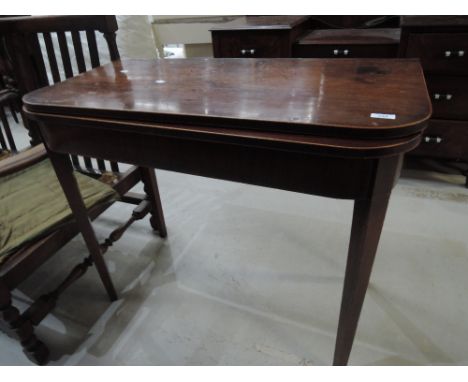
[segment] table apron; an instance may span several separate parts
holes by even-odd
[[[139,166],[155,168],[213,178],[302,193],[344,199],[366,199],[378,164],[382,160],[391,160],[403,154],[382,158],[352,158],[325,156],[316,153],[291,151],[268,147],[259,147],[226,142],[213,142],[192,138],[173,136],[162,136],[150,134],[137,134],[130,132],[115,130],[92,128],[72,124],[68,125],[40,122],[41,133],[49,149],[58,153],[81,155],[126,163]]]

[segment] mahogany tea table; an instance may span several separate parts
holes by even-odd
[[[398,177],[404,153],[416,148],[431,112],[431,104],[418,60],[388,59],[286,59],[219,59],[129,60],[115,61],[53,86],[37,90],[24,96],[24,111],[31,122],[38,124],[53,165],[90,252],[98,259],[101,251],[74,179],[68,153],[138,165],[146,175],[155,168],[322,196],[354,200],[354,210],[333,365],[347,365],[392,189]],[[99,273],[109,294],[115,290],[105,269]]]

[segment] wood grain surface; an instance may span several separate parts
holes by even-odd
[[[385,59],[207,59],[172,60],[126,60],[113,62],[51,87],[40,89],[26,95],[23,100],[28,111],[52,113],[98,118],[128,119],[157,123],[199,125],[312,135],[368,138],[401,137],[416,133],[422,129],[421,124],[430,117],[432,111],[421,68],[417,60]],[[388,115],[395,119],[373,118],[373,113]]]

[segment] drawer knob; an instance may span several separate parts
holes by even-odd
[[[465,51],[463,50],[459,50],[455,52],[449,51],[448,50],[444,53],[446,58],[454,56],[463,57],[464,57],[465,53]]]
[[[453,95],[449,93],[445,94],[435,93],[434,95],[434,99],[436,100],[440,100],[444,99],[448,101],[452,100],[453,96]]]
[[[333,50],[333,55],[336,56],[341,56],[339,55],[347,56],[351,52],[347,49],[342,50],[336,49]]]
[[[254,55],[255,53],[255,49],[241,49],[241,51],[240,51],[242,55],[251,54],[249,55]]]
[[[424,136],[423,139],[424,143],[436,144],[440,144],[442,141],[442,137],[438,136]]]

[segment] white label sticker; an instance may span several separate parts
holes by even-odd
[[[391,114],[375,113],[371,113],[370,116],[371,118],[386,119],[392,119],[392,120],[396,119],[396,115],[395,114]]]

